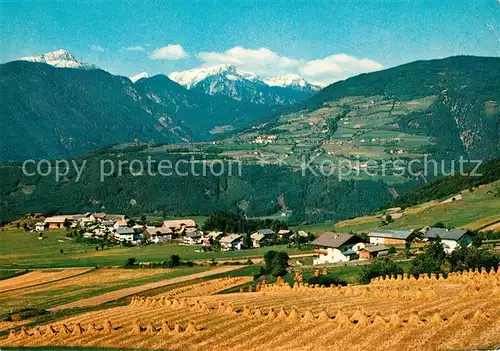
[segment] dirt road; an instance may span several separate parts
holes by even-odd
[[[85,299],[80,300],[51,308],[50,311],[58,311],[66,309],[88,307],[94,306],[113,301],[132,295],[154,289],[195,279],[197,279],[228,272],[245,267],[240,265],[238,266],[225,266],[202,272],[193,274],[155,282],[133,287],[121,289]]]

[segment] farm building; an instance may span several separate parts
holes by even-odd
[[[313,259],[313,264],[315,265],[328,263],[347,262],[358,258],[358,251],[365,246],[366,241],[361,238],[354,235],[330,232],[326,232],[311,243],[319,248],[315,250],[319,255],[319,257]]]
[[[252,246],[255,247],[261,247],[263,242],[266,240],[270,240],[275,234],[274,230],[268,229],[262,229],[258,230],[252,234],[250,236],[252,240]]]
[[[202,242],[204,246],[208,247],[212,246],[213,243],[220,240],[225,234],[222,232],[220,232],[212,231],[202,237]]]
[[[154,243],[160,243],[169,241],[173,239],[173,233],[171,229],[169,228],[159,227],[155,227],[153,228],[147,228],[146,231],[149,241],[153,242]]]
[[[127,227],[128,221],[129,220],[122,218],[124,219],[119,219],[115,221],[113,226],[114,228]]]
[[[361,260],[368,260],[372,259],[376,257],[383,256],[387,255],[389,253],[389,249],[387,246],[383,245],[377,245],[373,246],[364,246],[366,247],[360,249],[358,253],[360,261]]]
[[[63,228],[66,222],[70,224],[74,222],[76,222],[76,216],[78,215],[56,215],[58,216],[47,217],[44,222],[46,226],[47,229],[54,229]]]
[[[252,242],[252,246],[256,248],[257,247],[261,247],[266,238],[266,236],[258,232],[256,232],[250,235]]]
[[[415,231],[393,230],[377,230],[379,231],[370,232],[368,235],[370,244],[377,245],[381,244],[384,245],[403,245],[407,242],[411,242],[416,236]]]
[[[235,234],[231,234],[221,238],[219,242],[223,250],[227,251],[232,249],[241,250],[242,246],[243,246],[242,235]]]
[[[269,229],[260,229],[255,232],[255,233],[259,233],[266,236],[270,237],[274,235],[276,233],[273,230]]]
[[[283,230],[279,230],[277,234],[278,234],[278,238],[283,239],[287,239],[291,236],[292,232],[293,231],[289,230],[281,229]]]
[[[443,245],[446,253],[449,254],[455,250],[459,245],[463,244],[467,246],[471,246],[473,241],[473,233],[467,230],[458,229],[454,229],[438,228],[431,227],[426,230],[425,236],[427,240],[432,241],[436,240],[440,238]]]
[[[165,220],[162,225],[163,227],[170,228],[172,231],[180,233],[184,233],[185,230],[189,228],[196,228],[197,226],[195,221],[191,219],[182,219],[178,220]]]
[[[183,242],[190,245],[200,244],[202,240],[202,233],[198,230],[195,228],[187,228],[184,236],[182,239]]]
[[[310,235],[306,232],[302,230],[300,230],[298,231],[291,236],[294,238],[298,238],[303,240],[307,240],[309,236]]]

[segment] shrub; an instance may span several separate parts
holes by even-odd
[[[125,267],[127,268],[131,268],[135,266],[136,262],[136,258],[132,257],[133,258],[128,258],[126,262],[125,263]]]
[[[389,275],[393,276],[404,273],[403,269],[389,258],[385,257],[386,258],[378,258],[374,260],[371,264],[364,266],[359,278],[361,284],[368,284],[371,280],[373,278],[381,276]]]
[[[306,280],[307,284],[313,285],[317,284],[326,286],[335,285],[339,285],[346,286],[347,284],[348,283],[344,280],[336,276],[332,275],[323,275],[315,277],[314,276],[307,279]]]
[[[441,240],[438,237],[437,240],[431,243],[422,254],[418,255],[412,262],[412,265],[410,269],[410,273],[417,277],[421,274],[429,274],[433,273],[437,274],[441,273],[446,274],[446,272],[443,267],[445,263],[446,254]]]
[[[482,268],[486,268],[488,271],[492,268],[496,268],[500,263],[500,258],[496,255],[484,248],[470,247],[461,246],[453,251],[448,259],[450,263],[450,267],[452,271],[456,271],[468,269]]]

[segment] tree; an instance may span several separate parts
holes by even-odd
[[[63,224],[64,228],[69,229],[71,225],[71,223],[68,218],[65,218],[64,222]]]
[[[136,258],[132,257],[130,258],[128,258],[125,264],[126,269],[127,268],[131,268],[135,266],[136,262]]]
[[[430,275],[432,273],[437,274],[441,273],[445,274],[446,273],[443,267],[445,263],[446,255],[443,245],[439,237],[430,244],[427,248],[424,253],[419,255],[412,261],[412,265],[410,268],[410,273],[418,277],[421,274],[426,274]]]
[[[410,242],[409,240],[405,242],[405,246],[404,253],[405,257],[408,258],[411,256],[411,240]]]
[[[448,259],[450,263],[450,267],[452,271],[461,271],[466,269],[485,268],[489,270],[492,268],[496,268],[500,263],[500,257],[487,250],[486,248],[480,248],[472,246],[468,247],[464,245],[460,245],[458,248],[453,251]]]
[[[330,118],[327,120],[327,124],[330,136],[333,136],[336,132],[338,129],[338,124],[336,119],[334,118]]]
[[[250,236],[251,235],[247,233],[244,237],[244,241],[243,243],[246,248],[251,248],[253,245],[252,240]]]
[[[284,275],[288,272],[286,270],[289,266],[288,262],[289,258],[288,254],[285,252],[278,252],[273,250],[269,250],[264,256],[265,265],[263,274],[269,274],[275,277]]]
[[[181,260],[179,255],[174,255],[176,254],[172,255],[171,255],[170,259],[171,267],[178,267],[180,264]]]
[[[438,222],[434,224],[433,223],[432,227],[439,228],[446,228],[446,225],[442,222]]]

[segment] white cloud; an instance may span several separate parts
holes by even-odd
[[[227,63],[236,65],[241,70],[253,72],[263,77],[268,77],[289,74],[298,74],[302,76],[311,83],[324,86],[357,74],[383,69],[383,65],[371,59],[360,59],[343,53],[331,55],[321,59],[308,60],[298,59],[282,56],[267,48],[249,49],[240,46],[236,46],[223,52],[200,52],[196,56],[203,61],[202,66],[204,67],[218,65]]]
[[[128,47],[124,50],[128,51],[135,52],[140,52],[145,51],[145,48],[141,46],[133,46],[132,47]]]
[[[379,70],[383,68],[383,65],[371,59],[361,59],[345,54],[334,54],[321,59],[317,59],[308,61],[300,68],[300,74],[301,74],[312,82],[322,85],[327,84],[350,77],[357,74]]]
[[[149,55],[150,59],[159,60],[159,59],[166,60],[177,60],[189,57],[189,55],[180,44],[170,44],[166,46],[155,50]]]
[[[301,61],[279,55],[271,50],[266,48],[252,49],[248,49],[238,46],[222,52],[201,52],[196,55],[204,62],[202,66],[210,66],[228,63],[236,65],[239,69],[250,71],[262,76],[267,76],[276,73],[276,71],[295,71],[300,64]]]
[[[102,46],[98,45],[90,45],[89,48],[90,50],[100,52],[104,52],[105,50]]]

